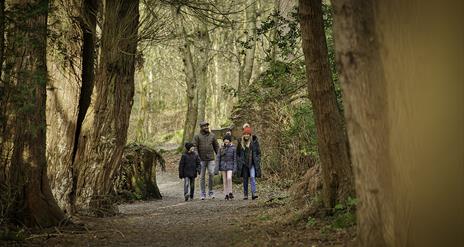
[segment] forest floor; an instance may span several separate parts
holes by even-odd
[[[119,214],[107,218],[79,217],[72,220],[78,224],[59,228],[47,229],[29,234],[25,241],[3,243],[9,246],[346,246],[353,237],[353,229],[326,232],[327,225],[313,224],[309,227],[306,222],[291,225],[279,223],[279,217],[283,217],[281,207],[285,207],[286,201],[286,192],[267,185],[261,184],[260,197],[256,200],[243,200],[239,184],[234,185],[236,199],[225,201],[220,186],[216,187],[216,199],[199,200],[199,179],[196,179],[196,198],[192,201],[184,201],[182,180],[177,177],[177,156],[167,157],[167,172],[158,172],[157,183],[163,196],[163,200],[141,201],[119,205]]]

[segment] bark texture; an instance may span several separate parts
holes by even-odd
[[[192,141],[195,133],[196,126],[198,115],[198,87],[197,74],[195,69],[193,55],[192,57],[191,43],[188,38],[187,32],[185,27],[181,16],[177,16],[177,18],[181,32],[180,34],[183,40],[183,44],[180,49],[183,56],[184,70],[186,78],[186,82],[187,106],[186,118],[184,126],[184,132],[183,137],[182,144],[188,141]]]
[[[458,33],[464,20],[461,11],[463,2],[453,1],[435,3],[419,1],[369,1],[341,0],[334,1],[335,41],[338,67],[343,91],[348,133],[356,182],[356,191],[359,202],[357,214],[358,246],[451,246],[464,240],[462,234],[464,213],[464,200],[462,196],[464,189],[463,173],[464,119],[462,111],[464,86],[462,82],[463,50],[463,33]]]
[[[256,24],[257,18],[257,1],[252,0],[248,0],[246,3],[246,13],[245,17],[246,21],[246,25],[245,26],[248,34],[246,36],[246,42],[248,43],[248,47],[246,47],[245,55],[241,62],[239,73],[239,77],[238,94],[241,95],[244,89],[249,85],[251,77],[252,76],[255,57],[257,30]]]
[[[139,0],[124,1],[120,0],[109,0],[105,2],[104,15],[104,20],[102,32],[101,57],[95,81],[95,85],[90,106],[85,117],[80,134],[74,165],[76,186],[73,197],[75,206],[77,211],[86,211],[90,213],[100,215],[113,212],[110,195],[115,172],[119,167],[127,136],[127,131],[133,100],[134,88],[135,56],[137,48],[137,36],[139,13]]]
[[[300,24],[302,35],[309,94],[314,113],[317,132],[318,148],[321,164],[321,169],[323,177],[323,199],[325,208],[333,208],[337,202],[344,203],[348,196],[354,196],[353,174],[351,168],[347,137],[343,123],[343,117],[338,108],[337,103],[334,85],[332,79],[328,57],[328,53],[323,21],[322,4],[321,0],[301,0],[299,4]]]
[[[48,1],[39,0],[23,1],[10,0],[6,2],[9,19],[6,38],[7,42],[6,56],[7,58],[5,72],[4,91],[1,98],[1,107],[4,118],[1,125],[2,133],[0,145],[0,198],[2,206],[2,215],[11,221],[29,226],[37,226],[46,227],[56,225],[64,219],[64,215],[56,203],[51,191],[47,176],[46,145],[46,120],[45,116],[46,100],[47,71],[46,60],[47,34]]]
[[[206,110],[208,91],[208,77],[209,57],[209,53],[211,42],[209,37],[208,30],[206,23],[199,23],[196,29],[197,43],[198,48],[196,48],[195,53],[197,58],[195,62],[198,82],[198,115],[195,127],[197,127],[200,121],[206,120]],[[198,130],[199,131],[199,128],[195,128]]]
[[[71,196],[75,186],[73,162],[77,148],[77,143],[83,120],[90,103],[95,71],[95,37],[97,0],[68,0],[54,2],[52,6],[56,9],[49,20],[51,36],[47,62],[50,68],[50,78],[47,105],[47,158],[49,165],[49,177],[53,193],[60,207],[68,213],[72,213],[72,200]]]
[[[142,199],[161,199],[162,197],[156,182],[156,165],[159,164],[162,171],[165,171],[165,160],[157,151],[143,145],[132,143],[125,147],[121,165],[115,184],[115,191],[119,194],[130,193],[134,193]]]

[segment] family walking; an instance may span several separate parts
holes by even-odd
[[[200,174],[200,196],[201,200],[206,200],[206,171],[208,171],[208,197],[213,200],[215,196],[213,189],[213,177],[221,171],[222,174],[225,200],[229,200],[234,198],[232,187],[232,176],[235,174],[243,179],[243,188],[244,200],[248,200],[249,184],[251,185],[251,199],[257,199],[256,178],[261,176],[260,159],[261,154],[258,139],[253,133],[249,124],[244,124],[241,138],[237,139],[237,145],[233,144],[232,131],[229,129],[223,137],[223,144],[220,146],[215,135],[210,131],[208,122],[204,121],[200,123],[200,133],[194,136],[193,143],[189,142],[185,143],[185,152],[182,156],[179,165],[179,178],[184,179],[184,192],[185,200],[193,199],[194,195],[195,178]]]

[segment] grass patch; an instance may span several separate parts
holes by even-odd
[[[263,221],[267,221],[271,220],[271,216],[266,214],[263,214],[258,216],[258,220]]]

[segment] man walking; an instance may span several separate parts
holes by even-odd
[[[205,178],[206,170],[208,170],[208,197],[214,199],[213,184],[213,178],[215,170],[215,156],[218,152],[219,146],[218,142],[214,134],[210,132],[209,123],[203,120],[200,124],[200,133],[194,136],[193,141],[196,148],[201,161],[200,184],[201,195],[200,196],[201,200],[204,200],[206,196],[205,182]]]

